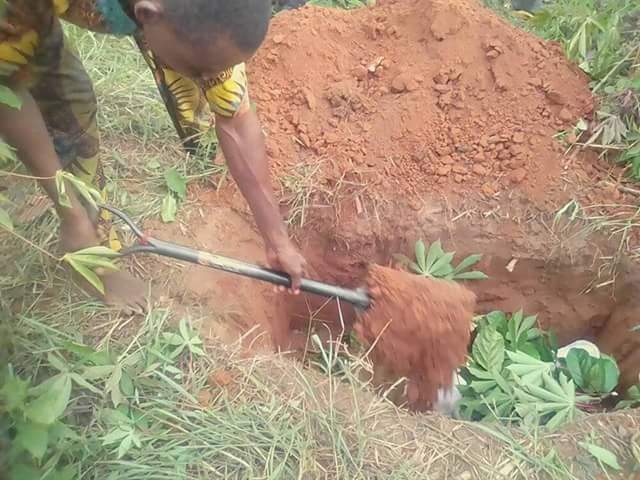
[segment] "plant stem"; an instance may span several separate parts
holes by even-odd
[[[51,180],[55,178],[55,176],[47,177],[40,177],[28,175],[5,171],[6,170],[0,170],[0,176],[7,176],[20,178],[34,180]]]

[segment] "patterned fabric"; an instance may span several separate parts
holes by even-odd
[[[59,17],[84,28],[103,33],[129,33],[135,24],[118,0],[7,0],[4,11],[0,11],[0,83],[23,85],[30,89],[42,112],[64,166],[84,174],[85,178],[96,176],[97,168],[98,137],[96,121],[96,99],[89,79],[77,57],[65,42]],[[209,80],[195,80],[184,77],[154,59],[153,53],[148,49],[140,32],[136,30],[133,37],[151,70],[178,134],[189,151],[196,150],[198,137],[213,125],[214,114],[230,117],[249,105],[245,67],[243,63]]]
[[[249,104],[244,63],[219,74],[214,80],[198,81],[186,78],[156,61],[132,19],[117,0],[7,0],[0,4],[0,84],[19,85],[28,88],[40,109],[63,166],[87,183],[104,191],[104,181],[98,155],[99,137],[96,119],[97,104],[91,81],[77,56],[65,41],[59,17],[91,31],[118,34],[133,34],[137,44],[152,72],[169,114],[186,149],[191,152],[196,152],[200,135],[213,126],[214,118],[213,113],[230,118]],[[105,215],[97,221],[103,237],[117,251],[120,245],[116,232],[110,225],[110,215]]]

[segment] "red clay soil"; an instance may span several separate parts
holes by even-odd
[[[561,196],[562,149],[552,135],[592,112],[593,106],[585,75],[567,61],[559,46],[541,40],[508,24],[474,0],[382,0],[377,7],[348,11],[308,7],[278,15],[273,21],[270,36],[249,67],[253,98],[266,130],[270,156],[275,164],[275,175],[290,171],[292,165],[303,163],[321,164],[317,182],[331,190],[344,179],[364,183],[379,196],[410,201],[438,189],[449,193],[478,191],[489,197],[516,186],[536,202],[555,200],[555,190]]]
[[[475,305],[475,295],[465,288],[453,282],[425,278],[404,272],[373,265],[368,271],[367,284],[374,304],[363,314],[359,316],[354,328],[359,337],[373,346],[371,356],[377,369],[381,367],[394,378],[407,377],[407,399],[410,407],[419,410],[430,409],[437,398],[438,389],[452,386],[452,372],[465,363]]]

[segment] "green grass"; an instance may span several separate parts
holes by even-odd
[[[9,411],[4,394],[0,403],[0,472],[7,472],[20,463],[36,471],[23,470],[9,479],[182,479],[237,478],[257,479],[334,478],[338,479],[497,478],[509,471],[509,478],[564,478],[568,456],[548,456],[553,442],[574,440],[570,437],[532,438],[513,428],[499,436],[476,430],[469,425],[434,416],[409,415],[370,393],[358,368],[371,369],[365,358],[334,376],[332,367],[324,375],[277,355],[245,356],[239,345],[223,345],[208,339],[204,356],[185,351],[174,357],[175,346],[162,334],[179,332],[176,326],[184,318],[161,304],[144,317],[124,318],[80,294],[69,281],[68,271],[44,253],[57,251],[57,219],[49,213],[36,221],[16,226],[16,232],[33,243],[33,247],[0,230],[0,391],[13,374],[35,386],[60,373],[55,365],[78,375],[90,386],[74,383],[62,414],[50,428],[66,425],[65,436],[59,443],[49,438],[42,460],[33,459],[29,452],[10,449],[17,429],[23,428],[22,408],[28,407],[42,392],[35,388],[17,409]],[[71,29],[67,30],[95,83],[100,105],[100,120],[110,201],[131,213],[136,219],[157,218],[166,189],[165,170],[175,168],[192,182],[224,179],[225,168],[210,165],[207,153],[189,159],[181,150],[150,73],[131,42]],[[287,188],[293,193],[292,204],[300,222],[311,201],[312,170],[293,175]],[[86,368],[120,365],[130,380],[109,381],[112,377],[92,379]],[[233,382],[224,388],[210,385],[209,374],[223,369],[231,374]],[[102,354],[83,361],[80,349],[70,342],[87,346]],[[612,442],[623,459],[628,456],[612,426]],[[205,407],[197,401],[203,390],[211,390],[212,402]]]

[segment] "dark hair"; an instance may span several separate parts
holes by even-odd
[[[228,34],[238,47],[246,51],[256,51],[266,37],[272,10],[271,0],[163,0],[167,18],[181,35],[195,41],[223,32]]]

